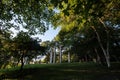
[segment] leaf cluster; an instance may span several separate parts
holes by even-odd
[[[43,34],[47,29],[48,31],[48,27],[49,21],[51,17],[54,13],[55,12],[48,8],[49,6],[48,1],[46,0],[18,0],[20,1],[14,0],[1,0],[0,3],[1,7],[0,5],[0,22],[3,22],[4,24],[8,24],[11,26],[8,28],[14,27],[15,29],[16,25],[16,23],[18,27],[16,28],[19,28],[21,24],[24,28],[28,29],[28,30],[30,34],[39,33]]]

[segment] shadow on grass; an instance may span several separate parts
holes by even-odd
[[[119,69],[117,64],[117,68],[114,67],[110,69],[105,68],[107,67],[97,65],[95,64],[82,64],[74,63],[72,64],[44,64],[38,65],[40,64],[36,65],[28,65],[24,67],[23,71],[20,72],[19,69],[13,70],[7,72],[7,70],[4,74],[4,78],[13,80],[13,79],[20,80],[120,80],[120,74]]]

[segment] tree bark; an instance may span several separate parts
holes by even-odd
[[[107,48],[106,52],[107,54],[107,59],[108,57],[107,61],[108,60],[107,64],[108,62],[108,67],[110,67],[110,61],[109,48],[109,33],[110,32],[106,31],[107,35],[107,46],[106,44]]]
[[[70,56],[70,52],[68,52],[68,63],[72,62],[71,61]]]
[[[60,45],[60,63],[62,63],[62,49]]]
[[[99,35],[94,26],[92,26],[92,28],[95,32],[97,37],[98,42],[104,54],[108,68],[110,67],[110,62],[109,55],[106,50],[105,50],[103,46]]]
[[[50,63],[52,63],[53,55],[53,51],[51,47],[50,49]]]
[[[24,53],[22,53],[21,58],[21,64],[20,71],[24,70],[23,69],[24,63]]]
[[[56,48],[54,48],[54,52],[53,61],[54,64],[56,61]]]
[[[110,61],[109,48],[109,31],[104,23],[101,18],[98,18],[101,24],[102,24],[105,29],[107,37],[106,50],[106,56],[107,60],[106,60],[109,68],[110,66]]]
[[[97,61],[100,65],[101,63],[100,57],[96,48],[94,49],[96,54],[97,60]]]

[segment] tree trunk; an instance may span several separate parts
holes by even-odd
[[[100,65],[101,63],[100,57],[96,48],[94,49],[96,54],[97,60],[97,61]]]
[[[53,55],[53,51],[51,47],[50,49],[50,63],[52,63]]]
[[[24,70],[23,69],[24,63],[24,53],[22,53],[21,58],[21,64],[20,71]]]
[[[53,61],[54,64],[56,61],[56,48],[54,48],[54,52]]]
[[[104,48],[101,42],[100,36],[99,35],[94,26],[92,26],[92,28],[95,32],[97,37],[98,42],[104,54],[108,68],[110,67],[110,63],[109,54],[107,54],[107,52]]]
[[[71,61],[70,56],[70,52],[68,52],[68,63],[72,62]]]
[[[106,44],[107,48],[106,52],[107,54],[107,56],[108,60],[107,58],[108,67],[110,67],[110,61],[109,48],[109,33],[110,32],[106,31],[107,35],[107,46]]]
[[[109,48],[109,31],[104,23],[101,18],[98,18],[101,24],[103,24],[103,26],[105,29],[107,37],[106,50],[106,55],[107,61],[106,59],[108,67],[110,67],[110,61]]]
[[[62,50],[60,45],[60,63],[62,63]]]

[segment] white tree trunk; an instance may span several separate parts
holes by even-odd
[[[54,49],[53,53],[54,51],[53,59],[53,63],[57,62],[56,61],[56,48],[54,48]]]
[[[53,59],[52,61],[53,57],[53,52],[51,48],[50,49],[50,63],[52,63]]]
[[[107,55],[107,59],[108,67],[110,67],[110,61],[109,48],[109,33],[110,32],[106,31],[107,35],[107,50],[106,51]]]
[[[71,61],[70,56],[70,52],[68,52],[68,63],[72,62]]]
[[[98,18],[101,24],[103,24],[103,26],[105,29],[107,37],[106,50],[106,61],[109,68],[110,66],[110,61],[109,48],[109,31],[104,23],[101,18]]]
[[[108,68],[110,67],[110,58],[108,53],[106,53],[110,51],[106,51],[103,46],[101,42],[101,41],[100,37],[94,26],[92,26],[92,28],[95,32],[97,37],[98,42],[104,54]],[[108,45],[108,42],[107,43]],[[107,47],[108,47],[108,46],[107,45]]]
[[[60,45],[60,63],[62,63],[62,49]]]

